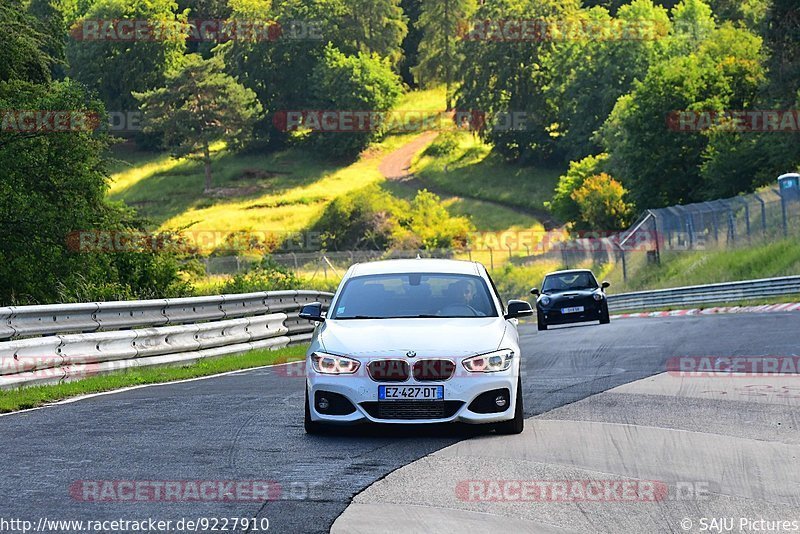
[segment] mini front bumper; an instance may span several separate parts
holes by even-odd
[[[481,424],[505,421],[514,418],[516,392],[518,382],[516,366],[512,366],[508,371],[493,373],[471,373],[461,370],[453,377],[445,381],[427,382],[417,382],[413,378],[401,383],[380,383],[363,376],[348,376],[324,375],[311,371],[307,378],[308,395],[311,420],[344,425],[368,422],[395,424],[421,424],[459,422],[471,424]],[[378,389],[380,385],[419,386],[429,386],[444,385],[444,401],[457,401],[462,403],[452,416],[441,418],[398,419],[381,419],[371,415],[363,403],[378,403]],[[330,415],[320,413],[314,403],[316,391],[334,392],[342,395],[354,405],[355,411],[347,415]],[[493,413],[477,413],[470,410],[469,406],[481,393],[505,388],[510,392],[508,405],[504,411]],[[382,401],[388,403],[396,401]]]
[[[544,317],[545,322],[549,325],[564,324],[591,321],[596,321],[600,319],[603,311],[604,301],[592,301],[590,302],[585,301],[577,303],[565,302],[554,303],[547,307],[538,306],[538,310]],[[585,311],[576,313],[562,313],[561,309],[575,306],[583,306]]]

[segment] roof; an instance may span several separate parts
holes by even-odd
[[[380,274],[405,273],[439,273],[479,275],[478,263],[467,261],[443,259],[425,259],[407,259],[387,260],[356,264],[352,268],[350,276],[360,276]]]

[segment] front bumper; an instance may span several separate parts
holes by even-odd
[[[444,381],[426,382],[417,382],[413,378],[401,383],[388,383],[372,381],[369,377],[353,375],[325,375],[310,371],[307,380],[310,414],[312,421],[346,425],[368,422],[395,424],[422,424],[460,422],[471,424],[479,424],[499,422],[512,419],[514,415],[516,392],[518,382],[517,371],[518,361],[509,370],[496,373],[468,373],[461,368],[452,378]],[[444,405],[443,410],[444,416],[412,418],[380,418],[378,413],[395,413],[402,410],[378,410],[378,389],[380,385],[395,386],[429,386],[444,385]],[[332,415],[320,413],[315,405],[314,400],[318,391],[336,393],[345,397],[355,407],[355,411],[347,415]],[[504,410],[496,413],[477,413],[469,409],[470,405],[481,394],[489,391],[507,389],[509,393],[509,400]],[[395,404],[388,408],[416,408],[423,405],[411,404],[428,402],[426,401],[380,401],[387,406],[391,403],[406,403],[406,405]]]
[[[604,301],[596,301],[592,299],[590,302],[584,301],[576,303],[559,303],[551,305],[546,308],[540,306],[539,311],[544,317],[546,324],[551,325],[566,324],[591,321],[595,321],[600,319],[604,308]],[[561,309],[567,307],[572,307],[575,306],[584,306],[584,312],[574,313],[562,314]]]

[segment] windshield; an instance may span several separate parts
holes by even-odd
[[[599,287],[593,275],[588,272],[573,272],[554,275],[550,275],[545,278],[543,285],[542,292],[560,292],[574,290],[579,290],[596,289]]]
[[[417,273],[374,275],[353,278],[347,281],[330,313],[330,319],[371,319],[437,317],[445,318],[496,317],[497,312],[486,284],[482,278],[470,275]]]

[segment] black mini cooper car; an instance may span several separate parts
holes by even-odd
[[[611,285],[607,282],[598,283],[593,273],[589,270],[566,270],[549,273],[545,276],[541,291],[537,288],[532,288],[531,293],[537,296],[537,321],[539,330],[547,330],[548,325],[563,324],[599,320],[600,324],[608,324],[610,320],[608,305],[604,290]]]

